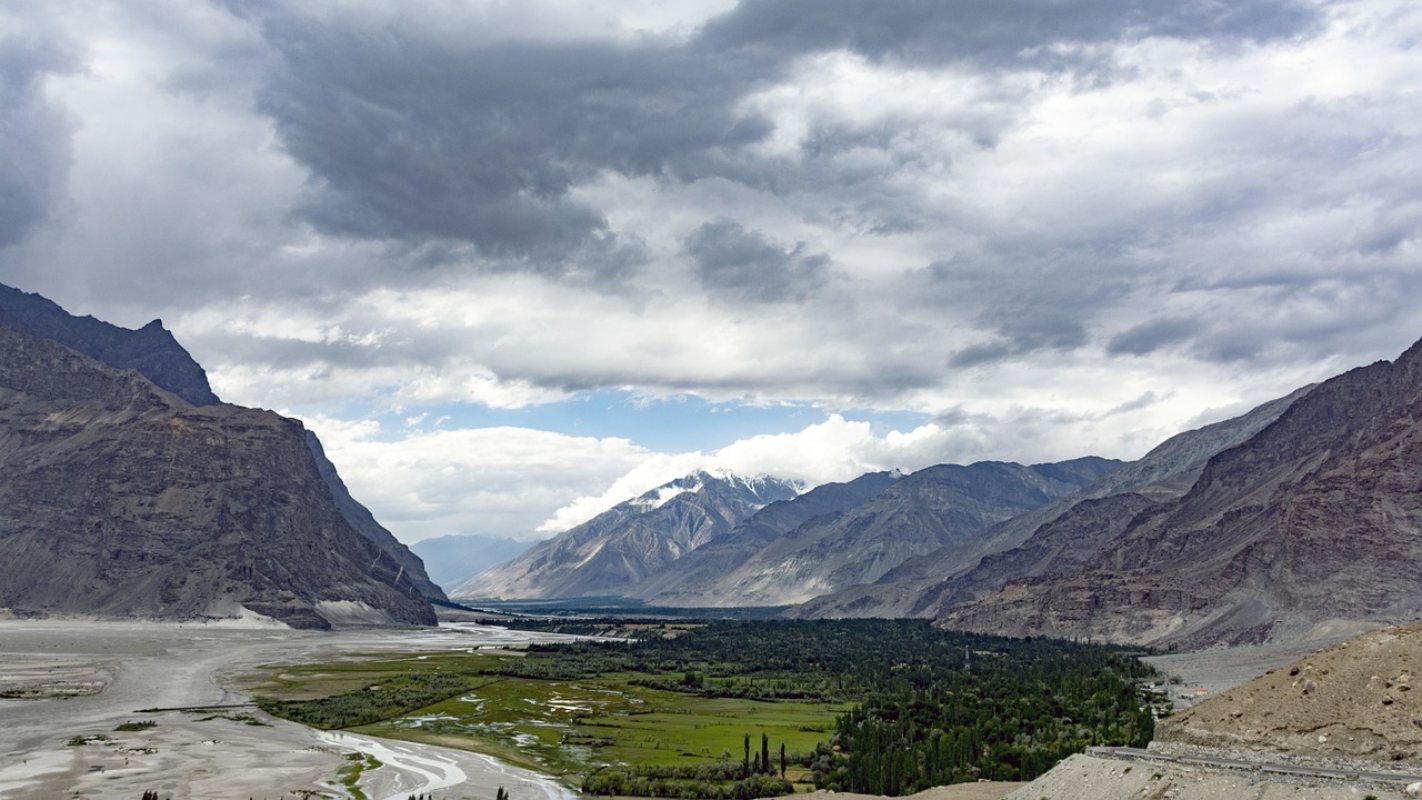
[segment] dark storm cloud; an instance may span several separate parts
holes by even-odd
[[[49,74],[72,71],[77,64],[71,53],[53,40],[10,35],[0,37],[0,147],[4,148],[0,162],[0,247],[17,243],[48,215],[55,201],[62,195],[64,180],[70,164],[70,121],[46,100],[42,83]]]
[[[823,283],[825,270],[830,260],[825,253],[807,253],[805,243],[801,242],[789,248],[774,242],[760,232],[747,229],[730,219],[719,219],[700,226],[684,242],[686,253],[691,256],[697,268],[697,275],[703,286],[714,293],[749,302],[800,300]]]
[[[1107,344],[1107,352],[1113,355],[1147,355],[1159,349],[1190,338],[1199,333],[1201,328],[1201,322],[1196,319],[1176,317],[1150,320],[1134,326],[1112,337]]]
[[[701,58],[683,48],[648,45],[516,42],[452,45],[402,30],[371,31],[352,20],[329,23],[284,16],[263,28],[282,58],[262,97],[262,107],[275,122],[287,150],[311,170],[318,181],[303,214],[326,232],[369,238],[448,238],[475,243],[486,255],[554,261],[608,233],[602,212],[569,198],[569,189],[606,168],[625,175],[701,175],[713,149],[735,149],[768,133],[766,122],[732,115],[730,105],[754,79],[755,66]]]
[[[744,0],[737,8],[706,26],[704,40],[715,47],[760,46],[791,54],[845,48],[874,59],[890,58],[913,63],[941,64],[962,61],[997,67],[1038,63],[1047,64],[1064,56],[1033,51],[1051,44],[1088,44],[1155,36],[1242,41],[1257,41],[1293,36],[1317,24],[1318,10],[1302,3],[1279,0],[1227,3],[1182,3],[1171,0],[1089,0],[1067,3],[1032,0],[1003,0],[991,3],[930,0]]]
[[[643,38],[626,41],[458,41],[432,34],[439,22],[380,26],[351,9],[317,20],[270,3],[232,1],[231,8],[258,21],[277,58],[261,101],[286,149],[312,172],[313,185],[300,215],[328,233],[370,239],[451,239],[472,243],[486,256],[520,258],[556,270],[588,242],[612,237],[602,212],[571,197],[570,190],[602,171],[683,181],[716,176],[779,193],[868,180],[832,163],[835,133],[812,136],[809,166],[786,167],[748,154],[746,146],[764,140],[771,124],[736,107],[745,96],[780,79],[798,56],[835,49],[923,64],[960,62],[980,68],[1067,66],[1095,69],[1062,47],[1157,35],[1230,41],[1296,35],[1314,22],[1311,7],[1274,0],[1218,4],[1100,0],[1074,4],[898,2],[847,0],[743,3],[686,40]],[[865,227],[882,233],[920,226],[905,203],[883,197],[883,207],[867,212]],[[977,117],[962,122],[972,140],[990,147],[1007,118]]]

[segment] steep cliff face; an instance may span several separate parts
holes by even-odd
[[[1192,488],[1178,499],[1138,515],[1118,538],[1078,570],[1009,583],[1000,592],[950,610],[940,619],[943,625],[981,630],[1082,635],[1132,642],[1169,642],[1191,645],[1306,637],[1362,623],[1407,620],[1422,617],[1422,594],[1417,591],[1417,566],[1422,563],[1422,343],[1418,343],[1396,360],[1356,369],[1318,385],[1251,439],[1210,459]]]
[[[90,317],[75,317],[48,299],[0,284],[0,326],[61,344],[114,369],[137,371],[152,383],[195,406],[218,405],[221,401],[212,391],[205,371],[157,320],[140,329],[130,330]],[[430,598],[445,599],[442,590],[427,578],[422,561],[376,521],[372,514],[351,496],[314,433],[307,431],[306,442],[336,504],[351,525],[400,564]]]
[[[934,617],[951,605],[974,599],[1011,581],[1064,570],[1068,562],[1056,563],[1058,554],[1080,561],[1111,545],[1111,538],[1121,533],[1133,516],[1152,504],[1178,498],[1196,481],[1209,458],[1256,435],[1313,387],[1305,387],[1286,396],[1261,405],[1242,415],[1173,436],[1139,459],[1106,472],[1090,484],[1039,507],[995,524],[980,534],[981,546],[975,549],[950,546],[907,561],[873,583],[849,587],[806,603],[793,613],[802,617],[895,616]]]
[[[443,590],[428,577],[423,560],[398,540],[376,520],[370,511],[351,496],[335,467],[325,455],[324,449],[316,435],[309,430],[304,432],[304,439],[322,479],[329,491],[335,504],[351,527],[389,555],[413,581],[424,596],[438,600],[448,600]]]
[[[338,622],[433,624],[433,613],[415,581],[390,556],[354,530],[337,507],[309,451],[300,424],[272,413],[224,405],[196,406],[161,389],[136,372],[116,370],[63,345],[0,325],[0,553],[0,606],[18,614],[78,614],[175,619],[235,616],[243,607],[298,627],[326,627]]]

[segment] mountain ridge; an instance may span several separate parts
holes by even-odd
[[[1080,570],[1010,582],[995,594],[950,608],[939,619],[939,624],[976,630],[1000,630],[1186,646],[1257,642],[1286,637],[1311,638],[1329,632],[1422,616],[1422,600],[1415,591],[1414,565],[1422,561],[1422,430],[1422,345],[1419,341],[1397,358],[1353,369],[1315,386],[1247,442],[1213,455],[1188,493],[1133,520],[1125,531]]]

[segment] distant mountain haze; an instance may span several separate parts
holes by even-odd
[[[422,540],[410,545],[410,549],[423,560],[431,580],[443,587],[453,588],[474,574],[512,559],[537,544],[536,542],[480,535],[451,535]]]

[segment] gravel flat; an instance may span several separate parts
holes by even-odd
[[[241,704],[251,698],[229,687],[235,677],[265,663],[310,661],[350,653],[493,647],[564,638],[474,625],[455,625],[434,629],[313,632],[268,627],[122,622],[0,620],[0,675],[11,689],[31,687],[42,693],[46,687],[74,681],[102,681],[102,692],[60,699],[0,700],[0,798],[134,798],[151,788],[173,798],[274,797],[297,791],[340,792],[336,774],[350,752],[384,753],[392,758],[389,766],[367,772],[360,785],[370,797],[405,797],[411,792],[448,788],[450,797],[492,798],[499,785],[517,791],[518,800],[559,800],[573,794],[548,778],[481,755],[408,743],[335,736],[262,715],[253,709],[233,709],[224,714],[254,714],[265,726],[189,712],[140,713],[139,709]],[[153,720],[155,727],[129,732],[114,731],[121,722]],[[88,744],[68,745],[73,737],[89,738]]]

